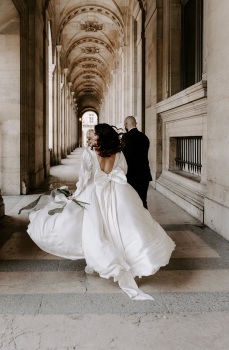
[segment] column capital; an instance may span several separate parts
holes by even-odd
[[[126,53],[127,50],[126,46],[121,46],[119,49],[119,55],[123,55],[121,54]]]
[[[50,76],[54,74],[52,73],[54,73],[56,68],[56,64],[51,64],[49,67],[49,74]]]
[[[65,75],[67,76],[68,74],[69,69],[68,68],[64,68],[63,70]]]
[[[62,45],[56,45],[56,49],[58,53],[60,53],[62,49]]]

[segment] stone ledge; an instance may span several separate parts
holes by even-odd
[[[229,241],[229,208],[225,206],[220,203],[218,203],[212,199],[206,197],[205,200],[205,224],[210,228],[216,232],[221,236],[228,241]]]
[[[188,213],[202,222],[204,221],[204,202],[206,187],[204,184],[198,183],[189,179],[183,178],[183,177],[168,171],[164,171],[156,182],[156,190],[163,194],[166,197],[178,205],[183,209],[188,212]]]
[[[206,98],[207,96],[207,85],[206,81],[201,81],[196,84],[166,99],[162,101],[157,103],[156,106],[157,113],[162,113],[164,112],[172,109],[189,103],[195,101],[199,99]]]

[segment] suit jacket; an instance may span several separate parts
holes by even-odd
[[[150,143],[148,137],[144,133],[140,132],[137,128],[133,128],[128,132],[123,135],[122,140],[123,148],[122,150],[127,162],[128,168],[127,177],[128,183],[135,182],[148,182],[152,180],[149,164],[148,156],[148,152]]]

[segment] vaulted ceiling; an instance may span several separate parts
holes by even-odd
[[[15,7],[13,2],[8,0],[1,0],[0,3],[0,33],[3,34],[6,32],[6,33],[13,32],[12,24],[16,24],[19,20],[19,16],[17,11]],[[9,29],[10,27],[10,31]]]
[[[45,0],[36,3],[39,8],[43,2],[44,8],[51,8],[50,16],[52,36],[52,43],[54,50],[57,45],[61,46],[61,68],[68,68],[68,81],[72,83],[72,90],[75,94],[76,102],[81,109],[90,106],[99,111],[101,101],[108,86],[112,78],[112,71],[118,67],[120,55],[119,56],[120,49],[128,44],[128,36],[129,34],[127,30],[134,6],[139,3],[141,7],[145,4],[145,0]],[[30,3],[26,0],[0,0],[0,31],[3,33],[10,26],[12,31],[13,26],[18,26],[19,16],[16,8],[17,3],[33,6],[36,2],[35,1]]]
[[[72,89],[75,93],[77,104],[82,108],[90,105],[98,110],[106,87],[110,80],[112,69],[115,69],[117,64],[117,54],[120,48],[125,45],[126,38],[125,27],[125,22],[128,14],[133,5],[136,0],[86,0],[82,1],[76,0],[56,0],[56,12],[59,16],[58,21],[57,44],[62,46],[62,66],[68,67],[68,80],[73,84]]]

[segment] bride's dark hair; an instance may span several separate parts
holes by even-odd
[[[120,138],[118,132],[115,131],[114,127],[108,124],[104,123],[100,123],[95,126],[95,133],[98,137],[96,149],[97,149],[99,156],[104,157],[108,157],[121,151],[121,147]]]

